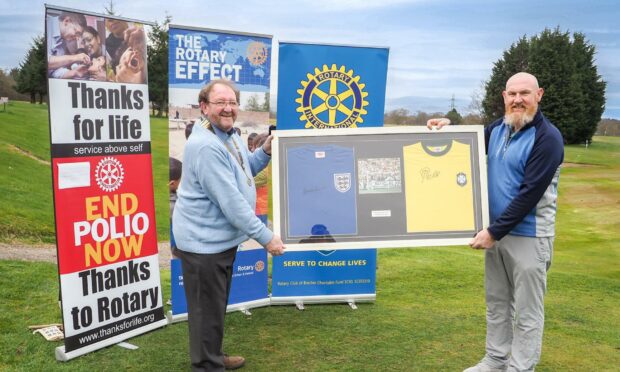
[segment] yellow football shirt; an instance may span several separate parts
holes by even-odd
[[[421,142],[403,147],[407,232],[465,231],[475,229],[472,183],[471,156],[471,146],[456,141],[452,141],[442,146],[429,146]]]

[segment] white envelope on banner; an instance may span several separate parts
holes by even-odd
[[[90,162],[79,162],[75,163],[58,163],[58,188],[61,189],[73,188],[90,186]]]

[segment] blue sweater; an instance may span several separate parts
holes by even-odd
[[[202,254],[212,254],[221,252],[238,245],[250,237],[256,240],[264,246],[272,239],[273,234],[255,215],[256,192],[253,177],[268,164],[270,157],[262,149],[258,149],[253,153],[249,152],[238,135],[223,132],[214,126],[215,134],[198,124],[195,125],[184,150],[182,179],[177,193],[178,197],[173,214],[173,230],[178,250]],[[242,156],[245,172],[236,159],[238,148]],[[224,142],[228,144],[233,154],[228,151]],[[252,182],[248,186],[248,179]]]
[[[514,134],[512,128],[500,119],[485,128],[485,136],[488,159],[488,180],[490,219],[491,223],[488,230],[495,239],[499,240],[508,234],[532,237],[550,237],[555,235],[555,220],[557,201],[557,192],[560,168],[564,155],[563,140],[560,132],[539,110],[532,121]]]

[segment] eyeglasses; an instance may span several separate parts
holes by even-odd
[[[227,105],[234,109],[238,107],[239,105],[239,103],[235,101],[218,101],[214,102],[207,102],[219,108],[223,108],[227,106]]]

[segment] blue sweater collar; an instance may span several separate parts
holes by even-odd
[[[226,132],[220,129],[220,128],[213,124],[207,119],[203,119],[203,123],[207,123],[210,124],[214,131],[214,134],[222,140],[225,141],[232,136],[235,132],[234,128],[232,128],[228,131]],[[205,129],[209,130],[206,128],[205,128]]]

